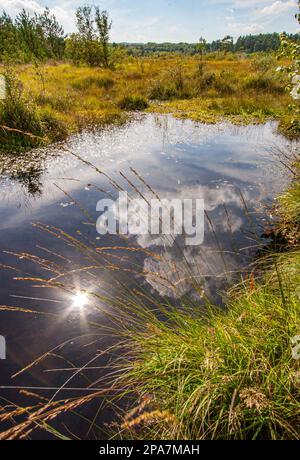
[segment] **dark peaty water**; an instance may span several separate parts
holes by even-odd
[[[197,304],[199,297],[187,275],[183,258],[188,262],[191,271],[202,284],[207,295],[219,301],[218,292],[234,279],[235,274],[247,266],[255,253],[264,222],[262,206],[269,203],[284,184],[277,156],[278,151],[288,149],[290,145],[285,139],[275,133],[276,127],[271,123],[259,126],[237,127],[226,124],[211,126],[177,120],[167,116],[141,116],[127,126],[100,132],[86,132],[71,138],[66,144],[25,155],[22,159],[4,161],[0,181],[0,245],[1,251],[0,304],[31,309],[41,313],[1,312],[0,335],[5,336],[7,344],[7,359],[0,362],[0,386],[52,388],[38,392],[50,398],[62,384],[66,386],[55,398],[81,395],[75,388],[86,388],[89,382],[106,372],[102,368],[110,359],[109,354],[92,361],[89,367],[97,367],[85,376],[78,375],[65,384],[72,374],[69,368],[82,366],[107,347],[110,342],[101,329],[107,322],[105,311],[109,306],[103,301],[103,314],[91,305],[80,308],[74,306],[74,294],[82,289],[115,298],[119,295],[122,283],[129,288],[139,287],[153,296],[162,296],[179,305],[183,296],[188,296]],[[161,198],[203,198],[209,218],[206,222],[204,243],[200,246],[186,247],[182,236],[172,240],[149,235],[134,237],[98,236],[95,225],[97,201],[108,195],[117,200],[116,182],[132,196],[138,197],[137,188],[148,199],[152,193],[130,168],[138,172]],[[87,422],[79,417],[66,416],[63,420],[78,437],[104,436],[100,428],[114,416],[109,408],[99,411],[99,429],[89,431]],[[41,282],[16,280],[16,278],[28,278],[39,277],[46,280],[54,276],[66,285],[60,289],[51,289]],[[53,349],[53,355],[14,379],[10,377],[42,354]],[[0,389],[0,397],[25,404],[29,401],[15,389]],[[92,419],[102,402],[98,400],[79,412]],[[100,250],[105,247],[129,247],[133,245],[142,250],[131,253],[123,250]],[[66,148],[96,166],[99,171],[67,152]],[[91,326],[90,321],[96,321],[99,326],[96,330]],[[66,233],[76,239],[77,243],[67,238]],[[98,268],[80,269],[99,264]],[[153,254],[164,254],[164,258],[158,258]],[[150,275],[157,272],[158,279]],[[95,255],[96,247],[101,251]],[[124,268],[116,271],[115,266]],[[176,265],[176,271],[169,269]]]

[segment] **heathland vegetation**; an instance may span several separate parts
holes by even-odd
[[[37,146],[62,140],[69,134],[88,127],[124,121],[128,116],[128,111],[145,110],[163,113],[172,113],[178,117],[187,117],[201,122],[214,123],[226,118],[235,123],[262,122],[269,118],[278,119],[282,132],[291,137],[297,137],[299,129],[298,119],[289,107],[289,96],[284,89],[288,83],[285,74],[275,71],[280,65],[285,66],[288,58],[283,57],[278,63],[278,49],[285,40],[292,43],[299,43],[299,35],[291,36],[274,34],[240,37],[235,44],[229,35],[215,44],[208,44],[202,37],[192,53],[182,45],[157,53],[157,48],[139,53],[132,53],[132,46],[109,43],[111,24],[107,11],[85,6],[76,10],[77,33],[66,36],[61,26],[47,8],[44,13],[31,16],[23,10],[14,20],[4,12],[0,18],[0,60],[7,87],[7,98],[0,103],[1,151],[15,153]]]
[[[273,205],[274,223],[268,234],[269,242],[251,268],[247,277],[241,277],[239,284],[223,295],[225,307],[222,311],[207,300],[198,308],[184,304],[181,309],[174,309],[168,302],[156,304],[149,309],[144,297],[132,293],[121,303],[117,316],[126,346],[125,359],[117,362],[119,375],[110,388],[124,388],[122,397],[134,393],[140,404],[127,414],[118,432],[119,437],[162,439],[300,439],[300,360],[291,354],[291,339],[300,334],[300,259],[299,246],[300,224],[300,166],[298,151],[283,158],[291,177],[290,186]],[[278,120],[281,131],[286,135],[297,138],[300,132],[299,100],[300,96],[300,45],[297,37],[281,36],[278,55],[273,52],[279,47],[279,36],[241,37],[234,46],[231,37],[225,37],[219,48],[212,50],[203,39],[193,53],[179,46],[166,52],[156,45],[151,52],[165,52],[157,56],[136,45],[119,47],[108,44],[110,23],[107,13],[85,7],[77,11],[78,33],[67,38],[50,13],[30,18],[23,13],[14,23],[6,14],[0,21],[6,21],[7,37],[17,35],[24,45],[18,46],[20,63],[14,63],[7,44],[1,54],[8,91],[0,110],[0,141],[2,151],[13,152],[65,138],[69,133],[97,125],[123,121],[131,111],[140,110],[171,114],[207,123],[213,123],[226,119],[236,123],[260,123],[270,118]],[[50,430],[50,421],[66,410],[73,410],[94,396],[59,403],[12,410],[12,416],[26,416],[21,424],[2,434],[3,439],[25,436],[35,426]],[[270,43],[261,51],[259,43],[267,43],[270,37]],[[47,28],[51,22],[52,35]]]

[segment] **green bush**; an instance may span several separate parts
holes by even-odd
[[[72,86],[75,89],[82,90],[86,90],[90,88],[90,87],[94,85],[99,88],[104,88],[106,91],[114,87],[115,81],[112,79],[108,77],[103,77],[91,76],[83,79],[79,81],[73,83]]]
[[[141,111],[147,109],[149,106],[148,101],[143,97],[138,95],[136,96],[126,96],[119,101],[118,104],[119,108],[130,111]]]
[[[177,96],[177,92],[174,87],[169,86],[171,85],[166,85],[162,82],[156,82],[152,87],[149,92],[149,99],[154,100],[166,101],[176,97]]]
[[[22,93],[22,86],[13,73],[7,71],[6,75],[7,89],[7,96],[5,100],[0,103],[0,124],[2,128],[0,131],[0,150],[16,153],[36,147],[43,144],[44,131],[42,122],[34,106],[28,101],[24,97]]]
[[[57,142],[65,140],[68,135],[68,130],[65,124],[60,120],[49,110],[45,110],[41,115],[41,120],[43,124],[46,136],[48,137],[51,142]]]
[[[281,83],[280,81],[275,80],[268,76],[262,75],[257,76],[255,75],[256,76],[251,76],[247,77],[243,84],[243,88],[247,90],[252,89],[258,91],[262,91],[272,93],[277,93],[281,94],[284,93],[284,87]]]

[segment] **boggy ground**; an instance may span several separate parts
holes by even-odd
[[[289,107],[291,100],[289,94],[285,90],[286,83],[283,75],[275,71],[280,64],[272,54],[262,54],[249,57],[231,54],[222,55],[218,58],[209,55],[202,59],[198,57],[186,57],[171,56],[143,58],[128,58],[113,69],[92,68],[83,66],[77,67],[67,63],[19,66],[2,70],[13,76],[11,94],[0,108],[1,142],[1,151],[16,153],[43,144],[58,141],[81,129],[123,122],[129,115],[129,111],[142,110],[163,113],[171,113],[178,117],[188,118],[207,123],[214,123],[226,119],[234,123],[260,123],[270,119],[277,119],[280,123],[280,130],[290,137],[298,137],[299,125]]]

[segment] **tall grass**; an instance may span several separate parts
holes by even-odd
[[[33,106],[28,103],[23,96],[21,86],[13,72],[7,71],[5,76],[6,80],[6,99],[0,102],[0,123],[1,127],[0,134],[1,151],[7,151],[18,152],[22,150],[38,146],[42,143],[42,138],[44,134],[41,120]]]
[[[141,402],[151,394],[150,406],[143,411],[146,415],[155,409],[172,416],[166,420],[151,416],[140,419],[133,417],[130,424],[126,419],[122,425],[120,436],[151,439],[233,439],[237,440],[254,439],[300,439],[299,409],[300,381],[299,363],[292,358],[291,338],[299,334],[300,303],[299,294],[300,252],[293,252],[276,260],[281,269],[268,272],[262,279],[245,281],[227,294],[226,311],[207,305],[205,315],[201,309],[189,311],[170,310],[165,321],[156,321],[145,325],[143,330],[132,330],[130,336],[130,359],[123,363],[124,373],[118,381],[138,394]]]
[[[117,382],[138,394],[140,404],[129,418],[126,414],[118,436],[125,437],[156,439],[221,439],[247,440],[266,439],[271,440],[300,439],[300,361],[295,359],[292,352],[292,338],[300,335],[300,299],[299,202],[299,154],[290,167],[294,177],[289,189],[279,197],[276,213],[278,219],[274,232],[283,236],[286,245],[280,247],[281,253],[275,253],[272,244],[254,264],[252,274],[226,293],[225,301],[226,309],[222,310],[207,302],[204,310],[199,307],[176,309],[169,308],[164,321],[157,317],[142,327],[132,328],[128,334],[130,351],[123,364],[123,372]]]
[[[6,93],[6,98],[0,102],[0,153],[11,153],[16,154],[52,142],[65,139],[67,135],[67,130],[65,125],[52,113],[46,110],[40,112],[32,99],[24,94],[24,90],[22,82],[18,79],[16,73],[10,68],[5,69]]]

